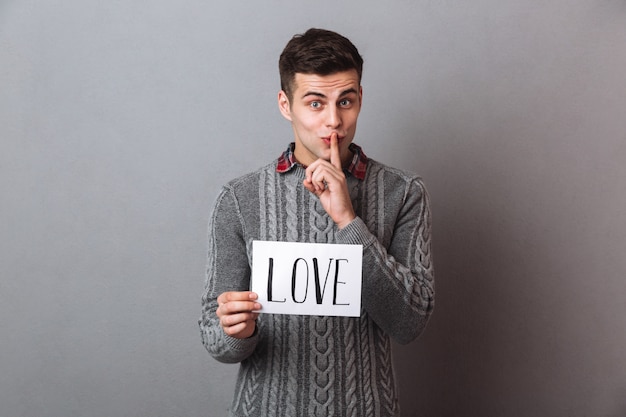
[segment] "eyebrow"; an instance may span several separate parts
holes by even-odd
[[[309,96],[314,96],[322,98],[328,98],[325,94],[313,91],[309,91],[302,96],[303,99]],[[356,94],[358,93],[355,88],[350,88],[348,89],[343,91],[339,96],[340,98],[350,94]]]

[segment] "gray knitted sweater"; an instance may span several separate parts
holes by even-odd
[[[229,416],[277,416],[294,417],[317,416],[396,416],[400,415],[392,361],[390,337],[400,343],[408,343],[421,333],[434,306],[434,283],[430,244],[431,220],[427,193],[420,178],[369,159],[364,181],[347,174],[348,186],[357,218],[343,230],[338,229],[322,207],[317,197],[303,187],[304,168],[298,165],[286,173],[276,173],[276,162],[228,183],[221,191],[209,222],[208,259],[206,289],[202,299],[202,315],[199,322],[204,346],[220,362],[241,364]],[[253,240],[357,244],[363,244],[362,312],[360,318],[261,314],[255,334],[246,340],[234,339],[223,333],[216,315],[217,296],[225,291],[249,289]],[[223,415],[220,410],[211,410],[210,415]]]

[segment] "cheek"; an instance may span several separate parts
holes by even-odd
[[[302,130],[312,131],[317,128],[319,124],[318,120],[314,117],[302,117],[298,119],[298,124]]]
[[[350,117],[345,120],[345,123],[348,130],[353,131],[356,129],[357,119],[357,118],[355,115],[354,117]]]

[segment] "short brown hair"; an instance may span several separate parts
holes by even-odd
[[[281,88],[291,101],[296,73],[328,75],[343,71],[356,70],[358,75],[359,84],[362,76],[363,60],[357,49],[350,40],[335,32],[323,29],[311,28],[303,34],[295,35],[287,44],[280,56],[279,65]]]

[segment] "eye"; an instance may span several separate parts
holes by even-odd
[[[351,104],[352,103],[351,100],[347,99],[342,99],[339,103],[340,106],[343,107],[349,107]]]
[[[321,108],[322,104],[318,101],[314,101],[310,103],[310,107],[314,109],[318,109]]]

